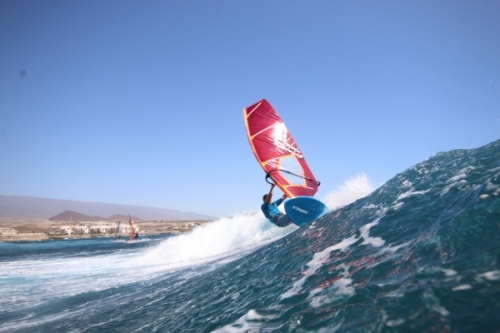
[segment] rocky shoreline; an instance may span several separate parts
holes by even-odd
[[[104,237],[113,237],[115,228],[108,228],[111,226],[116,226],[118,221],[81,222],[69,221],[52,221],[43,219],[29,220],[17,220],[9,219],[7,220],[0,220],[0,241],[14,242],[19,241],[39,241],[55,239],[74,239]],[[160,234],[179,233],[189,232],[211,221],[135,221],[139,227],[141,236]],[[72,229],[83,226],[87,226],[90,231],[86,233],[68,233],[68,228]],[[125,226],[119,234],[121,238],[128,237],[128,221],[122,221],[121,225]],[[107,229],[98,227],[106,225]]]

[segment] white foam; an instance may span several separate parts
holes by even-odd
[[[280,238],[297,229],[294,225],[286,228],[277,228],[265,219],[263,215],[259,213],[247,214],[228,218],[224,218],[195,229],[190,233],[184,234],[169,238],[154,248],[144,253],[141,260],[152,264],[173,265],[171,266],[186,265],[193,265],[217,259],[227,256],[233,256],[239,253],[245,253]]]
[[[262,322],[270,321],[278,317],[275,315],[263,315],[259,314],[256,310],[252,309],[233,323],[222,327],[211,332],[214,333],[234,333],[255,332],[259,332]]]
[[[426,194],[426,193],[430,191],[431,190],[419,191],[415,191],[412,189],[400,195],[399,196],[396,201],[400,201],[405,199],[411,196],[420,195]]]
[[[310,303],[311,307],[320,307],[325,305],[336,301],[340,299],[354,295],[355,291],[354,287],[352,285],[353,280],[349,276],[349,268],[346,264],[342,264],[337,267],[337,270],[343,270],[339,273],[340,277],[330,286],[326,288],[329,289],[327,294],[321,294],[317,296],[316,295],[322,292],[324,288],[317,288],[311,291],[309,295]]]
[[[449,276],[454,276],[458,274],[455,270],[451,269],[443,269],[443,273],[444,272],[446,276],[451,277]]]
[[[499,270],[496,270],[492,271],[477,275],[481,278],[488,279],[486,280],[493,281],[500,281],[500,272]]]
[[[473,166],[468,166],[457,172],[453,177],[448,180],[448,182],[457,182],[466,178],[467,177],[467,173],[475,169]]]
[[[375,221],[365,225],[360,228],[360,237],[358,238],[354,235],[341,241],[341,242],[326,248],[320,252],[315,253],[310,261],[306,263],[307,269],[303,272],[303,276],[299,280],[295,282],[291,288],[280,296],[280,299],[285,299],[291,297],[300,293],[303,285],[309,277],[315,273],[319,268],[327,262],[332,252],[338,250],[342,251],[359,240],[363,239],[362,245],[371,245],[375,247],[381,247],[386,243],[381,237],[371,237],[369,234],[370,229],[378,224],[381,218],[375,219]],[[396,251],[401,247],[406,246],[408,243],[385,249],[388,250]],[[339,290],[342,290],[340,283],[349,282],[349,280],[339,281]],[[346,289],[349,293],[355,291],[350,287]],[[310,293],[314,296],[320,290],[316,290]],[[345,278],[347,278],[346,274]]]
[[[354,236],[351,236],[334,245],[327,248],[320,252],[314,254],[313,258],[305,265],[308,267],[303,273],[302,278],[297,281],[293,284],[292,288],[280,296],[280,299],[285,299],[298,294],[301,290],[303,285],[309,276],[313,275],[328,259],[332,251],[339,250],[343,250],[353,244],[359,239]]]
[[[369,230],[374,226],[379,224],[380,218],[373,222],[366,225],[360,228],[361,238],[363,238],[364,239],[361,245],[371,245],[375,247],[379,247],[384,245],[385,241],[381,238],[377,237],[370,237],[369,232]]]
[[[383,251],[383,252],[388,251],[395,253],[396,252],[401,248],[403,248],[407,246],[413,242],[411,241],[409,241],[402,244],[391,246],[386,247]]]
[[[451,289],[454,291],[460,291],[472,289],[472,286],[468,284],[464,284],[462,285],[457,286]]]
[[[407,188],[412,186],[413,185],[412,182],[411,182],[408,180],[404,180],[402,184],[403,189],[405,187]]]
[[[459,171],[453,176],[449,179],[447,181],[448,185],[442,190],[441,194],[444,195],[448,193],[451,188],[456,187],[460,188],[464,187],[467,183],[465,179],[467,178],[467,174],[471,171],[475,169],[474,167],[470,166],[467,167]]]
[[[390,327],[394,327],[402,325],[406,321],[403,319],[393,319],[391,320],[387,320],[385,323],[386,325]]]
[[[418,191],[414,191],[414,189],[412,187],[411,189],[407,191],[404,193],[400,194],[396,200],[393,204],[392,208],[395,210],[397,210],[401,208],[404,204],[403,200],[409,197],[419,195],[423,195],[430,191],[431,190]]]
[[[101,290],[114,287],[135,281],[139,281],[145,278],[137,269],[134,258],[138,256],[130,250],[111,255],[98,255],[87,257],[55,258],[50,258],[23,260],[18,260],[2,263],[6,269],[0,272],[0,279],[8,286],[0,299],[0,308],[8,306],[12,309],[40,305],[48,299],[77,295],[84,292]]]
[[[492,169],[491,169],[486,172],[493,174],[492,175],[486,182],[486,185],[484,191],[489,193],[494,196],[499,196],[500,194],[500,187],[497,183],[493,183],[492,180],[493,179],[500,177],[500,167]]]

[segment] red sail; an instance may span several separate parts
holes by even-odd
[[[264,99],[243,109],[246,130],[250,145],[258,161],[266,173],[270,175],[279,188],[290,197],[303,196],[313,196],[317,191],[319,183],[314,177],[305,160],[303,154],[282,120],[270,104]]]

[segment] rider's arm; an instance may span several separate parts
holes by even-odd
[[[278,206],[287,198],[287,195],[286,194],[282,194],[284,195],[279,199],[274,202],[275,205]]]

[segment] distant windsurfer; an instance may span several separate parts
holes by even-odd
[[[135,240],[139,238],[139,228],[131,219],[129,214],[129,220],[130,230],[129,241]]]
[[[273,190],[276,184],[271,184],[271,188],[268,194],[264,194],[263,199],[264,203],[261,205],[261,209],[264,214],[271,222],[279,227],[285,227],[292,223],[291,219],[286,218],[286,215],[281,212],[278,207],[287,197],[286,193],[279,199],[273,202],[272,201]]]

